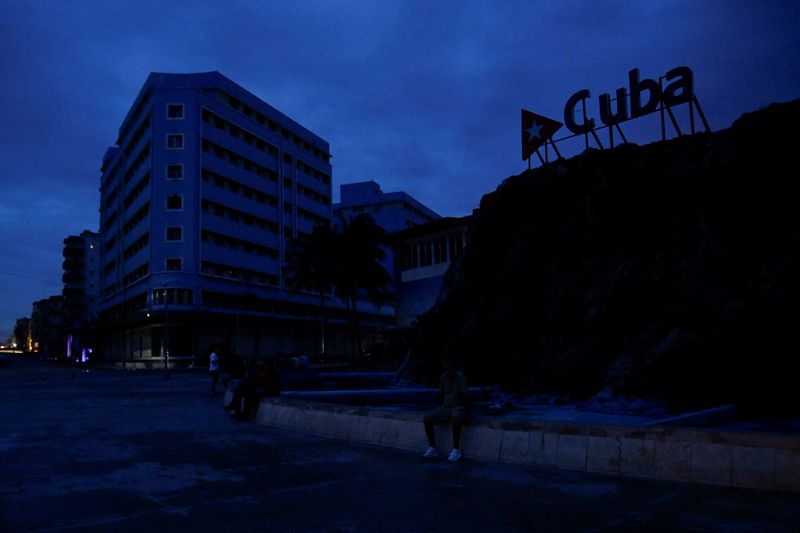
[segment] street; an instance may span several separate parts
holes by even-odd
[[[221,407],[221,395],[211,396],[206,373],[173,373],[168,380],[158,371],[73,370],[47,362],[0,354],[0,531],[268,531],[354,532],[477,531],[800,531],[800,493],[768,492],[611,477],[540,468],[465,461],[423,460],[420,454],[333,441],[234,420]]]

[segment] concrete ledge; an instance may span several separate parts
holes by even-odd
[[[562,469],[749,488],[800,491],[800,436],[707,431],[666,427],[616,427],[497,419],[490,417],[473,417],[462,436],[462,453],[468,458],[515,464],[548,466]],[[427,445],[420,414],[389,411],[284,398],[266,398],[261,401],[257,416],[258,423],[346,441],[366,443],[397,448],[422,451]],[[444,452],[451,446],[451,433],[448,426],[437,428],[437,445]]]

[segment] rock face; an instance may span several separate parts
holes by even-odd
[[[511,389],[588,398],[601,391],[659,399],[675,410],[733,402],[746,411],[799,412],[797,393],[800,376],[793,368],[800,355],[800,206],[798,169],[800,100],[744,115],[730,129],[643,146],[625,145],[612,150],[593,151],[512,177],[483,198],[470,232],[470,243],[461,261],[450,270],[439,303],[419,320],[413,366],[419,380],[432,380],[440,359],[454,358],[461,362],[472,384],[497,383]]]

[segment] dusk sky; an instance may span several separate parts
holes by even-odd
[[[340,184],[373,179],[387,192],[404,190],[445,217],[466,215],[504,179],[527,168],[520,156],[520,107],[561,120],[564,103],[577,89],[590,88],[594,105],[599,94],[627,86],[627,71],[638,66],[642,78],[657,78],[681,64],[694,70],[696,93],[713,130],[725,129],[742,113],[800,96],[800,3],[796,1],[567,1],[473,2],[355,1],[301,2],[28,1],[0,0],[0,125],[0,341],[9,337],[16,319],[30,315],[32,302],[61,292],[62,239],[87,229],[98,230],[100,161],[150,71],[186,73],[217,70],[331,143],[335,201]]]

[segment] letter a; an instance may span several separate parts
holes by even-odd
[[[665,77],[667,81],[674,78],[678,78],[664,89],[663,99],[665,106],[673,106],[687,102],[693,97],[693,72],[687,67],[677,67],[667,72]]]

